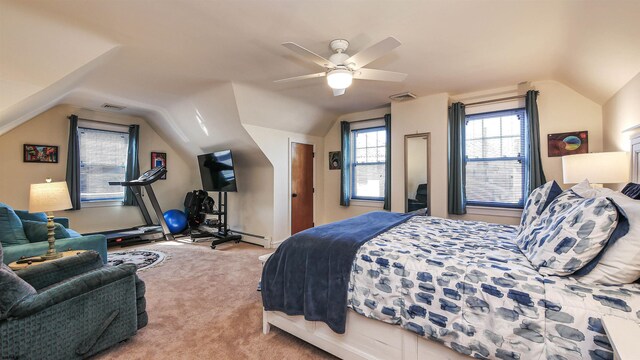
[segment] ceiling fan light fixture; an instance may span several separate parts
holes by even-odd
[[[327,72],[327,82],[329,86],[333,89],[345,89],[349,87],[352,83],[353,79],[353,75],[351,71],[346,69],[335,69]]]

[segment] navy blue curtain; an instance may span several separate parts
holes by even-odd
[[[81,209],[80,186],[80,152],[79,145],[78,122],[78,117],[74,115],[69,116],[70,124],[68,147],[67,165],[66,174],[66,180],[72,204],[72,210],[77,210]]]
[[[139,141],[139,125],[129,125],[129,139],[127,161],[125,175],[125,180],[128,181],[136,179],[140,176],[138,151]],[[129,187],[126,187],[123,204],[127,206],[134,206],[138,204],[133,193]]]
[[[537,101],[538,91],[533,90],[529,90],[526,95],[525,105],[526,127],[526,144],[527,172],[526,195],[530,194],[536,188],[546,183],[546,178],[543,169],[541,159],[539,120]]]
[[[449,108],[448,131],[448,212],[451,214],[466,214],[466,196],[465,192],[466,180],[465,151],[465,147],[464,143],[466,122],[465,107],[463,103],[458,102],[452,104]]]
[[[350,123],[346,121],[341,121],[341,155],[342,159],[341,176],[341,182],[340,205],[343,206],[349,206],[351,194],[350,188],[351,172],[351,136]]]
[[[385,122],[386,138],[385,171],[385,177],[384,200],[383,209],[391,211],[391,114],[386,114],[384,117]]]

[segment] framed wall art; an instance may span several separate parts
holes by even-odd
[[[51,145],[44,145],[24,144],[23,149],[23,162],[48,163],[58,163],[59,153],[59,147]]]
[[[167,154],[163,152],[151,152],[151,168],[154,168],[160,166],[167,168]],[[166,172],[161,179],[162,180],[166,180]]]
[[[588,153],[588,131],[576,131],[572,132],[558,133],[552,134],[548,134],[548,157],[558,157],[568,155]]]
[[[329,152],[329,169],[332,170],[340,170],[341,168],[341,151],[335,151],[333,152]]]

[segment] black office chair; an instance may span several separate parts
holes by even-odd
[[[428,203],[428,188],[426,183],[424,184],[419,184],[417,188],[415,199],[408,199],[408,212],[411,212],[420,209],[426,208]]]

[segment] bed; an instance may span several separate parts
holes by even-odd
[[[612,286],[582,284],[571,277],[543,276],[536,270],[514,242],[518,227],[479,222],[451,220],[424,216],[412,216],[387,228],[358,246],[348,274],[346,328],[344,334],[336,333],[334,326],[330,327],[312,316],[302,316],[285,308],[263,312],[263,331],[268,333],[270,324],[276,326],[339,357],[346,359],[418,359],[426,358],[463,359],[468,357],[502,359],[609,359],[613,357],[612,349],[602,326],[602,315],[612,315],[640,322],[640,283]]]

